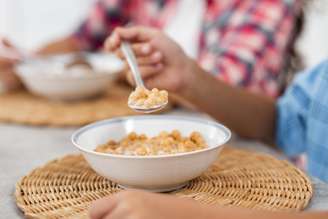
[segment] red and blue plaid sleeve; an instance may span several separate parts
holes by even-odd
[[[240,0],[233,3],[229,8],[222,11],[213,29],[208,31],[208,37],[218,36],[217,47],[213,47],[209,51],[215,51],[205,55],[213,56],[212,72],[220,78],[228,83],[241,86],[257,92],[263,92],[274,97],[278,95],[278,76],[282,68],[284,61],[284,55],[293,30],[293,26],[298,9],[296,0],[274,0],[244,1]]]
[[[114,0],[100,1],[97,1],[91,10],[86,20],[82,23],[74,34],[74,36],[86,50],[96,50],[102,47],[104,41],[114,28],[118,26],[122,26],[129,22],[129,7],[126,1]]]

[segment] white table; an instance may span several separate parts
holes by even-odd
[[[76,128],[50,128],[0,124],[0,218],[12,219],[23,218],[22,214],[16,206],[14,198],[15,183],[23,176],[33,169],[42,165],[51,160],[65,155],[71,153],[77,153],[70,141],[70,136]],[[328,185],[316,179],[312,179],[314,186],[314,196],[308,208],[307,209],[313,210],[315,209],[328,210]],[[255,142],[247,141],[240,139],[233,139],[230,144],[243,148],[253,149],[267,153],[273,154],[275,156],[281,157],[281,155],[259,143]],[[201,115],[182,111],[177,111],[173,114],[184,115],[189,115],[198,117]]]

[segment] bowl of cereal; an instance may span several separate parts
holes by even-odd
[[[91,97],[102,93],[106,91],[119,72],[123,70],[124,64],[123,62],[113,55],[100,53],[70,53],[72,54],[55,55],[28,59],[19,64],[16,68],[16,72],[26,87],[31,93],[51,99],[60,100],[77,100]]]
[[[213,121],[197,119],[187,117],[160,115],[152,116],[134,116],[117,118],[96,122],[81,128],[72,135],[72,142],[82,153],[89,164],[97,173],[117,183],[122,187],[127,188],[143,189],[158,192],[169,191],[183,187],[189,181],[201,175],[217,158],[224,144],[230,139],[231,135],[230,131],[222,125]]]

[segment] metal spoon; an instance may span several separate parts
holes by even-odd
[[[121,49],[123,53],[126,58],[132,73],[137,87],[140,87],[145,88],[140,72],[138,66],[135,56],[133,52],[129,43],[127,42],[122,42],[121,45]],[[156,105],[150,108],[142,107],[134,105],[129,103],[128,106],[132,109],[139,112],[148,113],[154,112],[163,109],[167,104],[167,102],[164,103],[160,105]]]

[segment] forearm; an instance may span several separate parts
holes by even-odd
[[[82,49],[82,47],[78,41],[73,37],[65,37],[67,38],[60,39],[56,41],[54,41],[46,45],[36,52],[39,54],[42,55],[50,55],[57,54],[74,52],[83,50]]]
[[[205,218],[210,219],[264,219],[275,219],[279,218],[280,219],[324,219],[328,218],[328,212],[275,212],[259,210],[233,207],[225,207],[209,205],[204,204],[200,204],[193,200],[186,200],[180,199],[172,198],[168,205],[172,206],[171,211],[174,212],[182,212],[178,209],[188,209],[188,214],[186,215],[183,211],[181,215],[176,214],[177,218],[187,218],[186,216],[191,219]]]
[[[206,206],[203,210],[205,210],[210,214],[205,218],[212,219],[219,219],[223,218],[228,219],[263,219],[261,218],[270,219],[278,219],[276,218],[283,219],[322,219],[327,218],[328,214],[328,212],[304,212],[298,213],[276,212],[263,211],[244,209],[240,208],[216,207],[215,208]]]
[[[275,101],[265,96],[254,94],[239,88],[228,85],[218,80],[214,76],[202,70],[195,62],[191,61],[188,66],[188,70],[193,72],[190,82],[187,88],[182,91],[181,95],[189,101],[196,105],[199,109],[207,113],[230,128],[242,137],[252,138],[261,140],[272,143],[273,139],[275,126]]]

